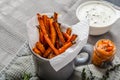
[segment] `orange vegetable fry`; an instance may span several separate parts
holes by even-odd
[[[52,50],[49,46],[48,48],[43,55],[43,57],[48,57],[49,53],[50,54]]]
[[[59,38],[63,45],[65,42],[62,32],[61,32],[59,24],[55,22],[53,22],[55,28]]]
[[[66,33],[69,35],[71,35],[72,29],[71,28],[67,28]]]
[[[58,55],[59,54],[58,50],[54,47],[54,45],[49,38],[44,25],[43,20],[39,17],[38,16],[38,20],[41,27],[41,29],[44,35],[44,37],[49,46],[50,46],[55,53],[56,54]]]
[[[48,59],[50,59],[56,56],[54,53],[50,53],[48,57]]]
[[[48,19],[47,15],[43,15],[42,17],[44,24],[46,30],[49,35],[49,25],[48,21],[49,17]]]
[[[44,36],[41,30],[39,30],[39,40],[43,45],[44,41]]]
[[[64,45],[59,49],[59,53],[62,53],[63,52],[68,48],[74,44],[71,42],[69,42]]]
[[[38,12],[37,15],[38,17],[42,17],[41,16]]]
[[[70,39],[70,36],[66,33],[63,32],[63,36],[64,36],[66,40]]]
[[[40,42],[36,42],[36,46],[41,52],[42,53],[46,52],[45,51],[44,45]]]
[[[60,47],[60,43],[57,37],[56,42],[55,44],[57,49],[61,48]]]
[[[35,47],[34,46],[33,50],[35,53],[41,56],[42,55],[40,51],[41,50],[39,50]]]
[[[58,13],[54,12],[54,14],[53,18],[56,23],[58,19]]]
[[[53,19],[48,20],[50,21],[50,37],[53,44],[55,44],[56,38],[56,34],[57,36],[55,29],[53,25]]]
[[[72,41],[74,41],[77,37],[76,33],[75,35],[74,33],[71,37],[71,38],[68,39],[67,42]]]
[[[55,44],[56,38],[56,32],[54,27],[52,23],[53,23],[53,20],[51,19],[49,19],[50,23],[50,35],[51,41],[54,45]],[[45,52],[43,56],[43,57],[47,57],[52,50],[51,47],[48,47],[48,48]]]
[[[42,34],[40,27],[40,25],[37,26],[37,27],[39,30],[39,41],[43,43],[43,39]],[[40,18],[42,16],[38,13],[37,12],[37,17]]]

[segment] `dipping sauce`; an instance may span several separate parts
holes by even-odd
[[[106,66],[106,64],[111,62],[114,58],[114,57],[116,50],[116,46],[115,45],[111,40],[107,39],[102,39],[98,41],[97,42],[94,47],[94,52],[92,58],[92,63],[97,66],[102,67]]]
[[[82,5],[81,6],[79,9],[79,14],[78,12],[79,18],[79,19],[86,18],[89,22],[90,26],[100,27],[108,25],[110,25],[112,22],[113,24],[116,19],[115,17],[116,15],[116,14],[113,8],[109,6],[106,4],[106,5],[102,3],[91,3]]]

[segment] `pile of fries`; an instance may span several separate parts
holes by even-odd
[[[37,54],[45,58],[50,59],[62,53],[67,49],[74,44],[75,44],[75,40],[77,37],[77,35],[75,34],[71,34],[72,30],[71,28],[67,28],[66,31],[67,32],[62,32],[61,29],[61,25],[62,24],[58,23],[58,13],[54,12],[54,15],[51,17],[46,16],[48,15],[40,15],[38,12],[37,15],[39,25],[35,27],[39,28],[38,29],[39,35],[39,41],[37,42],[36,43],[34,47],[33,46],[33,51]]]

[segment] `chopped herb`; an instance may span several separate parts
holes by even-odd
[[[87,78],[85,70],[85,67],[82,71],[81,76],[82,76],[82,80],[86,80]]]
[[[22,80],[30,80],[31,75],[26,73],[24,73],[22,77]]]

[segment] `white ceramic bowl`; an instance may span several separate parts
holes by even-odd
[[[111,3],[105,1],[87,1],[87,2],[81,4],[77,9],[76,11],[76,15],[78,19],[81,21],[82,18],[81,17],[84,17],[81,15],[81,9],[87,5],[93,5],[93,4],[101,4],[111,9],[113,12],[114,13],[114,16],[113,17],[114,17],[114,19],[112,19],[112,21],[110,23],[103,26],[99,26],[98,24],[97,26],[94,25],[94,26],[90,24],[89,24],[90,25],[90,32],[89,33],[90,35],[100,35],[103,34],[109,31],[111,28],[113,23],[114,24],[116,22],[116,20],[118,20],[120,18],[120,11],[114,8],[114,7],[112,7]],[[108,12],[109,13],[109,11]],[[85,18],[85,17],[84,18]]]

